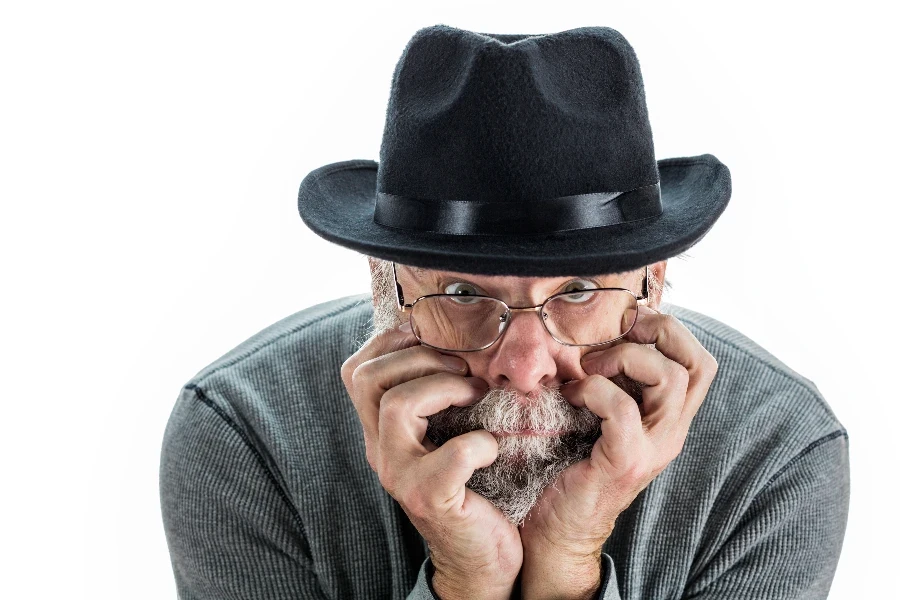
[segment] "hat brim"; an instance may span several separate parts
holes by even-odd
[[[725,209],[731,194],[731,181],[729,169],[711,154],[658,160],[663,211],[658,217],[628,223],[545,234],[515,235],[459,235],[397,229],[377,224],[374,220],[377,162],[369,160],[352,160],[329,164],[310,172],[301,183],[298,199],[298,209],[303,220],[315,233],[328,240],[370,256],[418,267],[485,275],[545,276],[594,275],[629,271],[678,255],[697,243],[709,230]]]

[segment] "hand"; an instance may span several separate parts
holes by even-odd
[[[616,518],[653,479],[681,452],[691,422],[705,397],[717,370],[717,363],[685,326],[672,316],[658,313],[646,307],[640,307],[637,322],[622,344],[584,355],[581,362],[587,377],[562,387],[561,391],[574,406],[585,406],[602,418],[602,434],[594,446],[590,457],[571,466],[560,475],[555,485],[546,489],[520,530],[525,554],[522,583],[523,597],[593,597],[599,587],[601,547],[613,530]],[[624,375],[644,386],[641,405],[609,379]],[[573,588],[572,583],[581,581],[581,587]],[[643,345],[655,343],[656,349]]]
[[[363,428],[368,463],[377,473],[382,485],[400,505],[429,545],[434,571],[432,585],[442,600],[458,598],[509,598],[522,564],[522,546],[518,531],[490,502],[465,486],[475,469],[491,464],[497,457],[498,443],[486,430],[473,431],[453,438],[438,448],[426,437],[427,417],[451,405],[464,406],[479,400],[488,388],[482,379],[464,377],[467,367],[465,361],[420,345],[408,327],[379,334],[345,362],[341,372],[343,381],[358,412]]]

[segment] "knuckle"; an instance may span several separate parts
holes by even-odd
[[[397,498],[399,486],[398,478],[395,474],[392,469],[384,467],[383,463],[377,471],[382,487],[392,495]]]
[[[674,388],[679,389],[686,387],[689,377],[687,370],[681,365],[673,361],[668,361],[663,368],[660,378],[660,383],[663,388]],[[687,375],[688,379],[684,379]]]
[[[378,452],[372,447],[371,443],[367,443],[366,448],[366,458],[368,463],[370,467],[375,473],[379,473],[378,456]]]
[[[458,468],[468,468],[475,461],[476,450],[474,446],[469,440],[454,438],[447,443],[452,444],[450,450],[448,458],[452,465]]]
[[[382,395],[379,409],[380,419],[396,420],[400,418],[404,411],[406,406],[406,399],[404,393],[396,388],[391,388]]]
[[[659,320],[661,328],[668,330],[670,330],[677,325],[678,322],[676,318],[670,314],[664,313],[660,313],[660,318]]]
[[[638,486],[646,480],[650,474],[650,471],[647,464],[643,461],[634,461],[627,466],[622,472],[620,480],[628,489],[633,488]]]
[[[718,362],[709,352],[704,350],[697,367],[692,371],[699,381],[703,382],[705,384],[710,384],[715,377],[718,370]]]
[[[666,314],[666,319],[664,319],[665,326],[672,330],[677,329],[688,334],[688,336],[695,339],[693,333],[689,330],[687,326],[675,316],[670,314]]]
[[[704,370],[709,372],[710,375],[713,376],[717,373],[718,369],[718,362],[712,354],[705,350],[704,359]]]
[[[687,369],[683,366],[676,363],[672,370],[672,381],[675,387],[681,390],[686,390],[690,380],[690,375]]]
[[[623,421],[627,421],[636,419],[640,421],[640,410],[634,399],[625,392],[620,392],[617,396],[613,410],[615,417]]]
[[[373,368],[372,361],[367,361],[357,365],[350,374],[351,385],[355,388],[364,384],[371,379]]]
[[[401,475],[393,464],[391,464],[390,457],[378,449],[372,448],[374,468],[383,487],[393,495],[396,495],[401,486]]]
[[[357,366],[356,355],[354,355],[343,361],[340,371],[341,377],[344,384],[349,390],[352,387],[353,381],[353,376]]]
[[[398,500],[405,509],[409,516],[420,519],[425,517],[429,512],[429,506],[426,496],[417,488],[413,488],[411,491],[403,496],[402,501]]]

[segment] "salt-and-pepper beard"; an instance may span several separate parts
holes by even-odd
[[[553,483],[564,469],[590,455],[594,443],[600,435],[600,419],[586,408],[574,408],[556,388],[541,386],[537,392],[525,399],[513,391],[497,388],[490,388],[481,400],[472,405],[461,407],[452,406],[429,417],[427,435],[438,447],[453,437],[475,430],[485,429],[493,433],[498,441],[498,455],[495,461],[486,467],[475,470],[467,484],[469,488],[488,499],[514,524],[521,525],[544,489]],[[539,430],[562,433],[551,435],[510,435],[525,430]]]

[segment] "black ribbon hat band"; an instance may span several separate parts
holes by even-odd
[[[549,233],[592,228],[637,221],[662,214],[660,187],[657,183],[624,192],[602,192],[572,195],[534,202],[494,202],[422,199],[376,192],[374,220],[377,224],[400,229],[458,235],[513,235]]]

